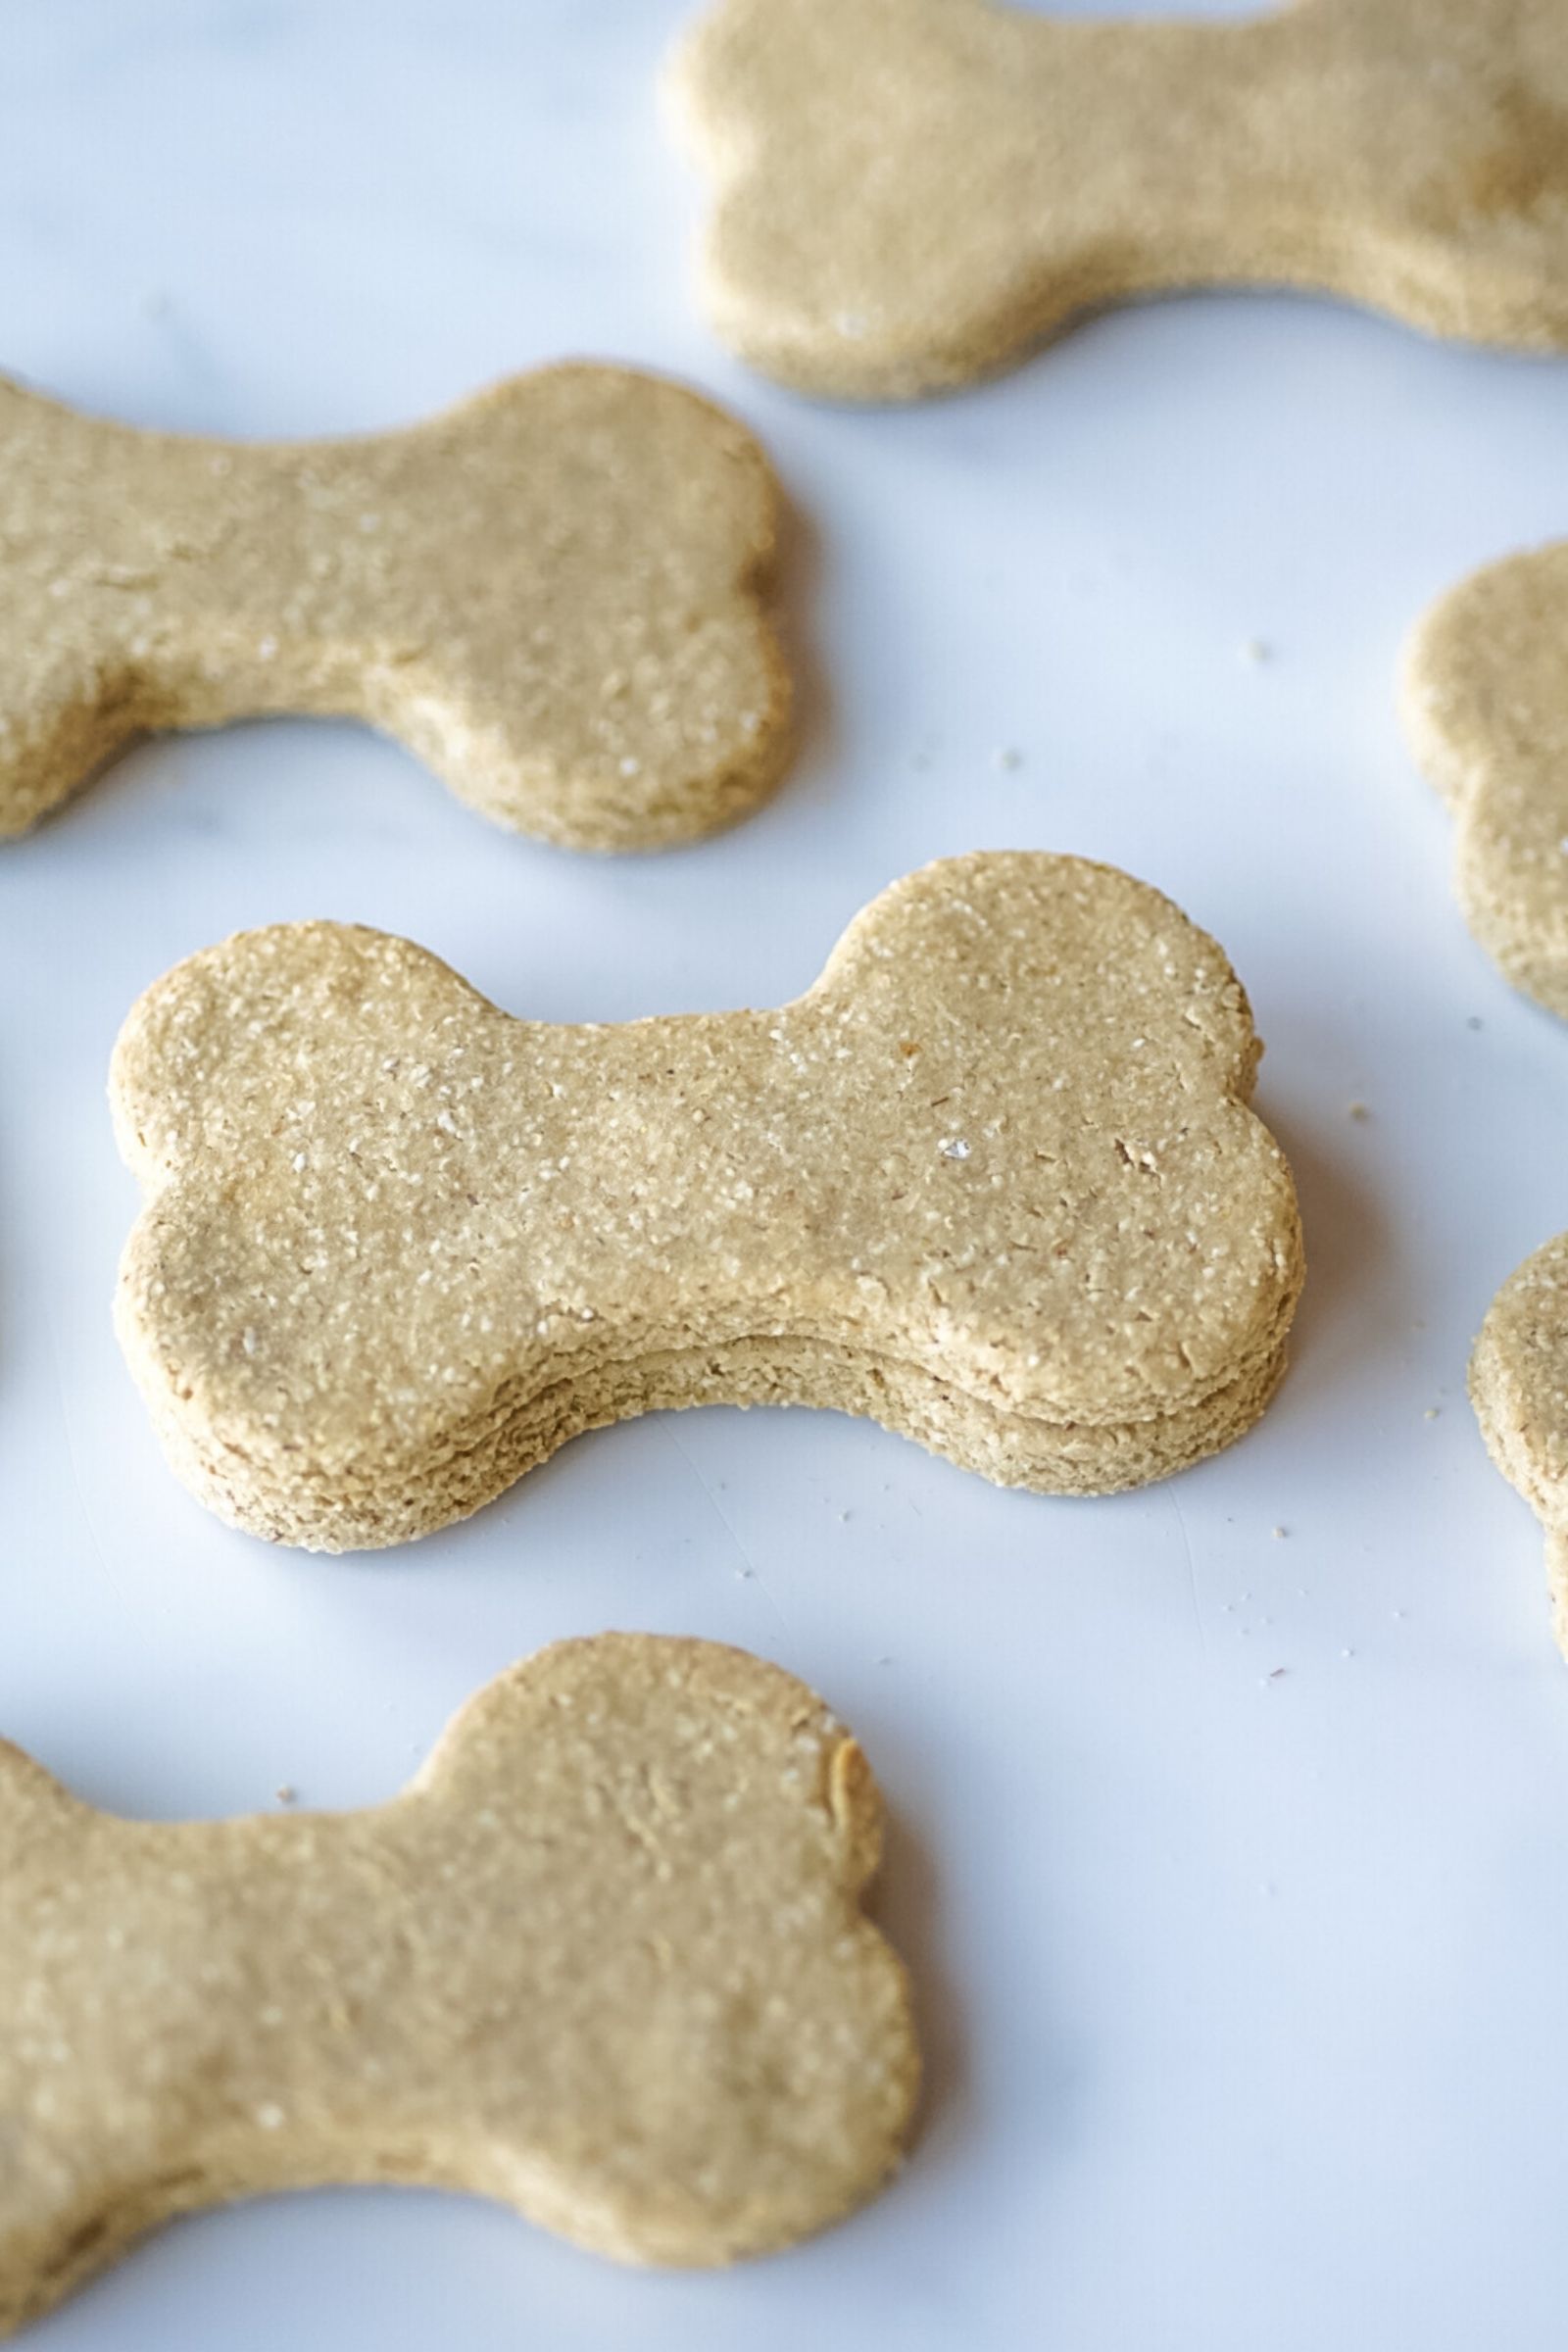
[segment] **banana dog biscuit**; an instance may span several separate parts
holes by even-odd
[[[373,2181],[458,2187],[495,2198],[574,2242],[624,2261],[706,2266],[781,2247],[841,2218],[875,2192],[898,2163],[917,2090],[918,2059],[904,1969],[859,1907],[881,1844],[881,1801],[861,1751],[804,1684],[741,1651],[699,1641],[612,1634],[557,1644],[501,1676],[467,1704],[401,1797],[363,1812],[140,1825],[80,1804],[18,1748],[0,1747],[0,2332],[39,2315],[159,2223],[190,2209],[282,2188]]]
[[[1457,816],[1455,882],[1469,927],[1513,985],[1561,1016],[1568,1013],[1568,541],[1503,560],[1473,574],[1436,604],[1413,634],[1404,664],[1403,710],[1414,753]]]
[[[1220,950],[1158,893],[1112,869],[1063,856],[980,854],[934,864],[883,893],[850,927],[814,987],[785,1008],[561,1029],[507,1017],[417,946],[323,922],[246,933],[176,967],[132,1009],[116,1052],[111,1091],[120,1140],[149,1198],[123,1256],[117,1313],[121,1340],[173,1468],[230,1523],[275,1540],[325,1550],[402,1543],[471,1512],[579,1431],[659,1406],[800,1401],[866,1414],[1000,1483],[1083,1494],[1138,1486],[1218,1450],[1257,1419],[1276,1386],[1303,1267],[1295,1195],[1281,1150],[1247,1105],[1260,1050],[1243,992]]]
[[[614,368],[574,364],[515,378],[416,427],[359,439],[287,445],[222,443],[143,432],[87,417],[0,380],[0,834],[24,831],[136,732],[277,711],[358,715],[395,735],[487,817],[558,843],[600,850],[648,848],[704,834],[743,814],[779,780],[788,753],[789,682],[767,609],[779,496],[763,454],[740,424],[678,385]]]
[[[1242,23],[1054,21],[1002,0],[717,0],[678,51],[669,82],[681,128],[713,191],[702,271],[715,328],[752,365],[808,392],[861,398],[904,398],[999,369],[1087,308],[1153,291],[1211,284],[1277,284],[1342,293],[1437,333],[1542,350],[1568,347],[1568,17],[1559,0],[1297,0]]]
[[[1568,1657],[1568,1233],[1536,1251],[1504,1284],[1488,1312],[1472,1358],[1470,1382],[1472,1399],[1489,1449],[1499,1470],[1529,1502],[1544,1528],[1548,1586],[1556,1640]]]

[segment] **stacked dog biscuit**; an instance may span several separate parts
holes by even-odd
[[[431,956],[402,941],[318,923],[243,936],[177,968],[135,1008],[116,1054],[113,1095],[120,1137],[152,1197],[124,1259],[118,1319],[127,1353],[175,1469],[222,1515],[262,1536],[328,1549],[404,1542],[475,1508],[579,1430],[660,1405],[798,1400],[867,1414],[1003,1484],[1100,1494],[1160,1477],[1229,1443],[1253,1422],[1276,1386],[1303,1267],[1298,1214],[1284,1156],[1247,1105],[1259,1051],[1242,989],[1218,948],[1153,890],[1082,860],[1021,854],[949,859],[891,889],[852,925],[814,988],[783,1010],[561,1031],[507,1019]]]

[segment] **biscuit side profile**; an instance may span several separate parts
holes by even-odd
[[[780,493],[760,448],[735,420],[679,385],[620,368],[569,364],[514,378],[411,429],[330,442],[245,445],[145,432],[86,417],[17,385],[0,382],[0,835],[26,830],[135,734],[276,712],[357,716],[395,736],[490,820],[568,847],[644,850],[705,834],[743,815],[780,780],[789,753],[790,681],[770,612]]]
[[[132,1824],[80,1805],[21,1751],[0,1745],[0,2332],[35,2318],[172,2215],[268,2191],[357,2181],[463,2188],[497,2199],[575,2243],[627,2262],[706,2267],[780,2248],[838,2220],[873,2194],[899,2163],[917,2093],[919,2061],[904,1968],[860,1907],[880,1851],[881,1800],[860,1749],[804,1684],[741,1651],[699,1641],[612,1634],[556,1644],[494,1681],[461,1712],[405,1793],[367,1812]]]
[[[1074,858],[1018,852],[944,860],[890,888],[852,924],[815,986],[784,1008],[564,1029],[511,1019],[409,942],[324,923],[244,934],[176,967],[132,1009],[116,1051],[111,1091],[121,1145],[149,1196],[123,1259],[116,1312],[122,1345],[173,1468],[210,1507],[251,1533],[326,1550],[398,1544],[471,1512],[579,1431],[650,1409],[707,1402],[806,1402],[865,1414],[1001,1484],[1095,1494],[1147,1483],[1229,1444],[1256,1419],[1276,1386],[1303,1267],[1294,1187],[1280,1148],[1247,1106],[1259,1051],[1244,993],[1219,949],[1153,889]]]
[[[761,371],[811,393],[898,400],[999,370],[1085,311],[1141,294],[1209,285],[1289,286],[1348,296],[1434,333],[1541,350],[1568,348],[1568,22],[1558,0],[1304,0],[1237,23],[1055,20],[999,0],[717,0],[679,46],[666,80],[679,133],[712,189],[701,268],[706,304],[723,340]]]
[[[1568,1017],[1568,546],[1567,541],[1505,559],[1476,572],[1443,597],[1420,621],[1406,652],[1402,691],[1403,715],[1414,755],[1455,813],[1455,885],[1469,927],[1511,984],[1561,1017]]]

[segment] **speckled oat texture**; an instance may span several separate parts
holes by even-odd
[[[703,263],[707,300],[719,333],[747,360],[781,380],[823,395],[906,398],[996,370],[1085,309],[1150,291],[1206,284],[1279,284],[1340,292],[1435,332],[1536,349],[1568,346],[1568,11],[1559,0],[1303,0],[1243,23],[1055,21],[999,0],[718,0],[678,52],[668,80],[680,130],[714,190]]]
[[[1111,869],[1064,857],[995,853],[936,863],[889,890],[855,921],[808,994],[781,1009],[557,1029],[508,1018],[418,947],[365,930],[311,923],[242,935],[176,967],[135,1005],[117,1048],[111,1091],[122,1147],[150,1197],[123,1257],[117,1319],[126,1354],[174,1469],[221,1517],[266,1538],[326,1550],[399,1544],[473,1511],[578,1431],[658,1406],[800,1401],[866,1414],[998,1482],[1070,1493],[1136,1487],[1220,1448],[1251,1425],[1275,1389],[1303,1266],[1292,1178],[1277,1145],[1246,1106],[1259,1051],[1243,992],[1220,950],[1156,892]]]
[[[1568,1657],[1568,1233],[1534,1253],[1502,1286],[1487,1315],[1471,1362],[1471,1395],[1489,1449],[1500,1470],[1537,1512],[1545,1531],[1548,1584],[1556,1641]]]
[[[582,849],[642,849],[706,833],[745,812],[777,782],[787,756],[789,680],[766,609],[779,499],[767,463],[744,428],[680,386],[614,368],[574,365],[521,376],[414,428],[341,442],[248,446],[159,435],[88,418],[0,380],[0,835],[24,831],[134,733],[277,711],[356,714],[399,737],[476,808],[499,823]]]
[[[1566,542],[1505,560],[1471,576],[1435,606],[1414,634],[1406,658],[1403,699],[1407,727],[1418,759],[1453,808],[1457,821],[1455,871],[1458,892],[1470,928],[1514,985],[1561,1016],[1568,1017],[1568,546]]]
[[[0,2330],[36,2317],[160,2221],[193,2208],[264,2191],[338,2182],[420,2182],[482,2192],[586,2247],[631,2262],[709,2266],[778,2248],[839,2219],[873,2193],[897,2165],[916,2094],[918,2062],[904,1969],[858,1904],[879,1856],[881,1801],[859,1747],[801,1682],[741,1652],[699,1641],[610,1635],[549,1648],[492,1683],[459,1714],[418,1778],[394,1802],[364,1812],[158,1825],[126,1823],[80,1804],[19,1749],[0,1747]]]

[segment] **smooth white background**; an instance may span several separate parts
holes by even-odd
[[[1063,2347],[1065,2352],[1557,2351],[1568,2083],[1568,1688],[1547,1637],[1536,1526],[1484,1457],[1462,1388],[1468,1343],[1502,1275],[1568,1219],[1568,1034],[1510,994],[1466,936],[1448,890],[1449,823],[1403,751],[1393,701],[1399,641],[1426,600],[1477,561],[1568,528],[1568,366],[1441,347],[1334,304],[1250,296],[1174,301],[1096,319],[999,384],[908,412],[834,412],[753,381],[708,335],[689,287],[698,190],[662,136],[653,84],[682,0],[9,0],[0,16],[0,365],[86,407],[149,425],[256,436],[384,426],[558,354],[605,355],[673,369],[730,402],[770,446],[800,516],[786,603],[811,679],[803,758],[774,804],[728,839],[653,860],[590,861],[500,836],[393,748],[351,727],[276,723],[139,748],[0,865],[0,1726],[94,1800],[158,1817],[383,1796],[472,1688],[543,1641],[615,1624],[684,1631],[751,1644],[817,1685],[864,1738],[894,1816],[879,1915],[913,1962],[932,2077],[925,2124],[905,2177],[858,2220],[792,2255],[717,2278],[623,2274],[473,2201],[387,2191],[280,2200],[172,2230],[36,2331],[40,2352],[430,2346]],[[1262,1429],[1232,1453],[1158,1491],[1085,1504],[1002,1494],[872,1428],[802,1412],[654,1419],[582,1442],[472,1523],[396,1556],[329,1564],[226,1534],[166,1473],[116,1350],[108,1304],[135,1196],[112,1146],[102,1082],[117,1024],[145,982],[236,926],[321,913],[412,933],[518,1012],[566,1020],[773,1001],[808,984],[847,917],[889,879],[934,855],[1004,843],[1093,853],[1162,885],[1226,944],[1269,1046],[1258,1101],[1297,1163],[1312,1259],[1292,1377]]]

